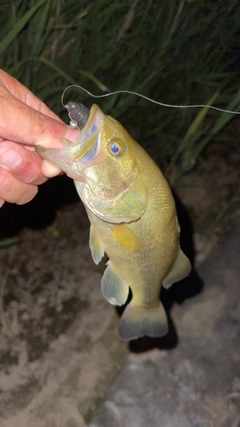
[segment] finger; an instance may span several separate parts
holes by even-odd
[[[49,178],[51,178],[60,174],[61,173],[61,169],[51,163],[46,160],[43,160],[42,165],[42,171],[43,175]]]
[[[12,203],[20,204],[24,204],[28,202],[34,198],[38,191],[38,187],[31,184],[26,184],[18,180],[6,170],[0,167],[0,199]]]
[[[0,90],[0,104],[1,126],[1,132],[0,137],[8,140],[12,140],[19,143],[35,145],[39,140],[46,139],[48,146],[55,146],[58,142],[58,138],[65,136],[69,132],[69,128],[36,97],[26,88],[13,78],[3,71],[0,70]],[[71,128],[72,140],[76,138],[79,132]]]
[[[60,138],[65,138],[69,140],[70,141],[74,141],[78,137],[80,132],[79,129],[76,129],[69,126],[65,126],[65,132],[64,136],[61,135],[60,134],[58,138],[49,138],[48,134],[40,136],[36,141],[36,145],[41,145],[48,148],[62,148],[62,145],[60,141]]]
[[[62,171],[59,168],[46,160],[43,160],[42,165],[42,171],[43,175],[49,178],[50,178],[57,175]],[[79,130],[76,131],[76,130],[69,127],[67,133],[64,137],[70,141],[74,141],[77,137],[79,134]],[[41,138],[43,139],[39,140],[39,145],[45,146],[46,147],[50,147],[48,139]],[[56,141],[55,143],[53,142],[51,146],[51,147],[55,148],[62,148],[60,141]]]
[[[66,125],[39,112],[11,96],[11,103],[9,100],[9,96],[0,93],[0,102],[1,124],[1,133],[0,137],[20,143],[34,145],[42,138],[47,137],[50,145],[61,137],[67,133],[68,129]]]
[[[34,152],[27,150],[22,146],[18,144],[14,143],[10,141],[4,141],[0,143],[0,166],[12,174],[16,178],[20,181],[30,184],[38,185],[46,181],[46,177],[42,173],[42,160]]]
[[[0,79],[4,85],[12,95],[24,103],[36,110],[41,112],[46,115],[60,122],[62,122],[60,118],[54,113],[38,98],[27,88],[14,78],[2,70],[0,70]]]

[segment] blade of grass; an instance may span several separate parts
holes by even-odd
[[[46,65],[51,68],[56,72],[68,82],[73,85],[77,85],[80,84],[73,79],[68,74],[64,72],[64,70],[57,66],[57,65],[46,58],[41,57],[38,61]],[[86,77],[90,80],[98,87],[103,91],[107,91],[108,89],[99,79],[89,72],[85,70],[80,69],[79,71],[78,69],[79,74],[80,74]]]
[[[192,122],[184,136],[179,146],[172,157],[168,168],[166,172],[167,174],[171,174],[171,171],[174,167],[180,155],[185,152],[190,153],[193,146],[199,139],[202,134],[203,134],[204,130],[199,130],[200,127],[209,110],[209,107],[202,107],[199,112],[195,118]],[[206,104],[210,106],[212,105],[219,95],[219,91],[216,91],[210,100]]]
[[[19,242],[19,238],[8,238],[6,239],[1,239],[0,242],[0,249],[7,247]]]
[[[36,12],[47,0],[41,0],[24,15],[16,24],[8,34],[0,43],[0,55],[1,55],[17,37],[19,33],[20,33]]]

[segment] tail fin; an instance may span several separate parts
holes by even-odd
[[[168,326],[167,317],[163,305],[159,300],[159,305],[153,308],[144,308],[135,306],[131,303],[127,306],[120,320],[119,327],[119,337],[125,340],[130,340],[138,338],[143,336],[156,337],[160,337],[165,335],[168,331]]]

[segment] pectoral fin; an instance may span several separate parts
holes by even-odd
[[[102,278],[101,283],[101,287],[102,293],[105,299],[110,303],[114,305],[119,305],[119,306],[123,305],[126,301],[128,297],[129,291],[129,287],[125,281],[115,272],[111,265],[111,261],[108,261],[107,266]]]
[[[119,225],[111,231],[114,238],[117,243],[128,252],[136,252],[141,250],[141,242],[137,235],[127,226],[125,225]]]
[[[163,281],[163,287],[167,289],[174,283],[181,280],[189,274],[191,269],[191,265],[188,258],[186,256],[179,247],[179,250],[177,258],[170,271]]]
[[[95,264],[98,264],[101,260],[104,255],[104,248],[102,243],[97,232],[93,226],[91,224],[90,231],[89,246],[91,251],[92,257]]]

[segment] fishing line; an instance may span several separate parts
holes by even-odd
[[[97,95],[93,94],[89,91],[83,87],[79,85],[70,85],[64,90],[61,98],[61,102],[64,108],[65,106],[63,100],[65,94],[68,89],[72,88],[76,88],[80,89],[86,93],[90,96],[94,98],[102,98],[124,93],[134,95],[144,99],[155,104],[165,107],[170,108],[178,108],[182,109],[193,108],[207,108],[226,113],[240,115],[240,112],[216,107],[209,105],[202,104],[190,105],[176,105],[159,102],[144,95],[133,91],[125,90],[121,90],[115,91],[100,95]]]

